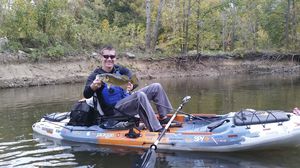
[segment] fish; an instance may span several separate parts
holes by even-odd
[[[137,74],[133,74],[130,79],[128,76],[124,75],[120,75],[108,73],[102,73],[104,74],[100,74],[96,75],[96,79],[98,79],[102,81],[108,85],[109,88],[111,85],[116,86],[123,87],[121,88],[126,89],[127,85],[129,82],[136,86],[138,85],[138,79],[136,75]]]

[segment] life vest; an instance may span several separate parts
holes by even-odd
[[[104,101],[105,104],[111,107],[115,106],[118,101],[124,98],[130,94],[128,92],[122,88],[118,86],[113,86],[107,87],[109,86],[105,83],[104,82],[104,87],[102,91],[102,97]],[[114,72],[114,74],[118,75],[122,75],[119,67],[116,66]]]
[[[107,84],[104,84],[104,87],[102,91],[102,96],[105,103],[110,106],[114,106],[118,101],[124,98],[129,95],[124,89],[118,86],[112,86],[108,87]]]

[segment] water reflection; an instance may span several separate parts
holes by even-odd
[[[192,99],[189,104],[185,109],[187,112],[194,113],[212,113],[223,114],[232,111],[238,111],[243,108],[251,108],[264,110],[271,109],[275,109],[289,111],[294,107],[300,104],[298,100],[300,99],[300,77],[288,76],[230,76],[226,77],[223,77],[203,79],[197,78],[188,78],[168,80],[161,80],[168,93],[174,106],[180,102],[181,98],[186,95],[191,95]]]
[[[179,153],[167,154],[161,157],[158,163],[157,167],[176,167],[180,168],[184,167],[195,168],[203,167],[207,168],[267,168],[271,167],[276,168],[282,168],[286,166],[282,166],[280,160],[274,160],[274,158],[281,159],[279,156],[272,156],[272,161],[268,160],[269,159],[265,153],[263,152],[259,155],[264,156],[264,159],[261,159],[254,154],[248,154],[242,153],[238,154],[228,153],[190,153],[181,152]]]
[[[78,84],[53,86],[54,85],[46,86],[26,88],[4,89],[0,90],[0,124],[0,167],[34,167],[51,166],[72,167],[81,166],[86,167],[90,166],[101,167],[131,167],[143,152],[129,149],[99,148],[99,146],[86,146],[83,144],[65,144],[47,140],[43,141],[39,138],[33,137],[31,126],[43,116],[48,113],[69,111],[72,104],[82,97],[83,82]],[[184,107],[184,111],[191,113],[213,113],[222,114],[231,111],[237,111],[244,108],[289,110],[296,106],[300,106],[300,76],[234,76],[232,77],[220,77],[212,79],[194,78],[183,78],[169,79],[146,81],[142,81],[142,86],[148,83],[159,82],[163,85],[174,107],[178,105],[183,97],[187,95],[192,95],[192,100]],[[296,148],[279,151],[275,151],[215,154],[216,153],[174,153],[160,152],[157,167],[293,167],[297,168],[300,163],[297,156],[300,156],[300,150]]]
[[[143,150],[139,149],[132,149],[121,147],[101,146],[93,144],[78,143],[74,142],[54,139],[38,134],[34,133],[33,136],[39,144],[43,144],[40,146],[43,148],[53,148],[62,146],[65,147],[69,147],[70,153],[74,154],[74,157],[78,163],[78,165],[85,165],[99,167],[121,167],[121,165],[126,165],[126,167],[132,167],[130,165],[134,166],[135,160],[139,157],[138,155],[143,153]]]
[[[4,142],[0,143],[0,147],[1,151],[0,156],[0,167],[28,167],[51,166],[74,165],[78,164],[71,161],[74,155],[70,153],[61,153],[64,151],[71,148],[67,146],[56,146],[54,147],[48,146],[48,148],[40,149],[35,148],[36,141],[32,139],[23,140],[12,142]]]
[[[218,153],[196,152],[179,152],[159,151],[156,164],[156,167],[176,167],[180,168],[185,167],[194,168],[198,167],[221,168],[266,168],[271,167],[278,168],[282,168],[288,165],[292,167],[294,160],[298,157],[285,158],[285,162],[281,161],[283,157],[294,152],[298,153],[300,152],[294,149],[290,149],[289,151],[284,150],[262,151],[227,153]],[[85,154],[99,158],[95,160],[93,159],[88,162],[90,166],[92,165],[98,167],[119,167],[121,163],[133,166],[144,151],[140,149],[130,149],[122,147],[113,147],[79,143],[52,139],[38,134],[34,134],[35,139],[45,148],[49,148],[52,149],[58,147],[70,148],[70,152],[74,154],[74,156],[79,163],[85,162],[81,158],[86,158]]]
[[[36,106],[46,106],[50,103],[51,104],[63,104],[66,102],[82,98],[82,92],[83,84],[75,84],[73,85],[63,85],[55,86],[53,85],[36,87],[22,88],[0,89],[0,95],[1,93],[0,102],[1,102],[0,109],[6,108],[7,110],[14,111],[21,109],[25,109],[36,108]]]

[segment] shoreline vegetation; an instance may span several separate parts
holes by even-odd
[[[140,79],[170,78],[185,77],[215,77],[223,75],[248,74],[274,74],[297,75],[300,71],[300,54],[292,53],[272,53],[251,52],[240,54],[217,54],[213,55],[203,54],[198,54],[186,56],[179,56],[159,58],[147,57],[137,57],[129,53],[119,54],[118,63],[132,69]],[[33,62],[24,53],[10,54],[0,53],[0,89],[9,88],[35,86],[59,84],[77,83],[85,81],[90,72],[100,64],[97,60],[95,54],[66,57],[61,57],[58,59],[45,59]]]

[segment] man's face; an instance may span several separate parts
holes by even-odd
[[[115,63],[116,59],[116,51],[114,50],[103,50],[102,53],[101,58],[102,64],[102,68],[111,69],[112,69]]]

